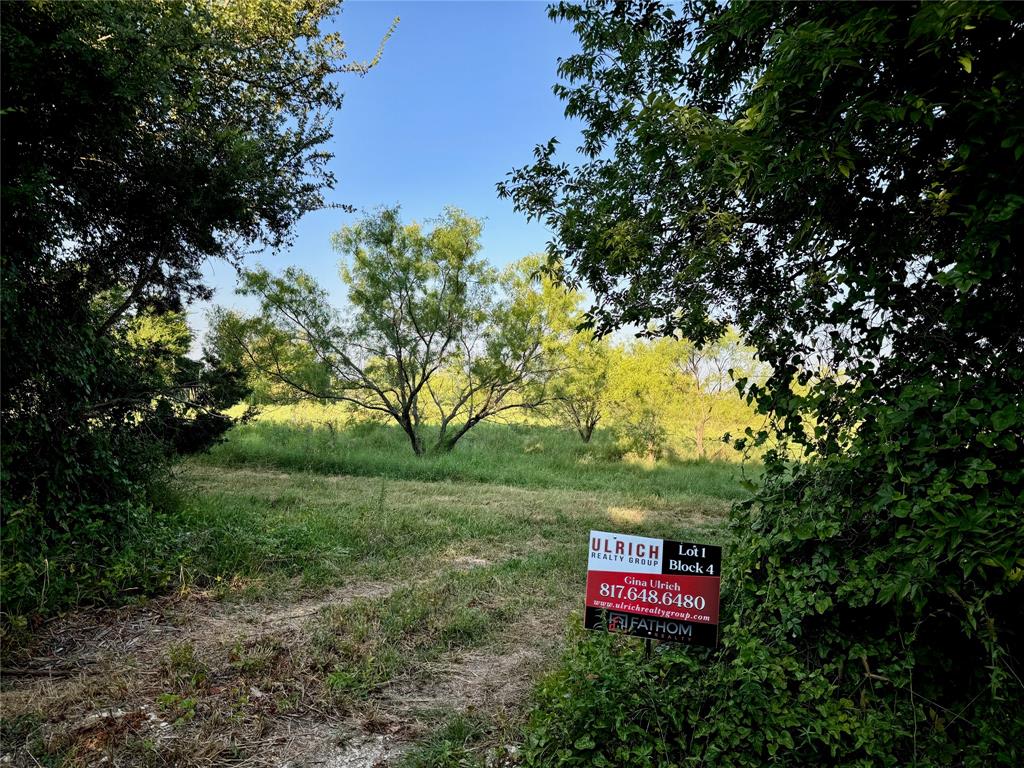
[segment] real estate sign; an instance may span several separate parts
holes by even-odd
[[[717,546],[651,538],[599,531],[590,531],[584,627],[661,640],[712,646],[717,645],[721,564],[721,548]]]

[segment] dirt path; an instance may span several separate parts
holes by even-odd
[[[288,602],[224,603],[199,596],[155,601],[143,608],[76,612],[42,628],[31,656],[16,668],[5,671],[0,699],[7,730],[0,764],[35,766],[33,754],[59,755],[76,765],[222,765],[352,768],[382,768],[396,763],[408,746],[429,734],[438,712],[504,712],[518,706],[559,643],[550,631],[538,631],[554,617],[525,616],[491,648],[455,648],[384,683],[364,699],[340,705],[327,694],[323,677],[310,672],[311,638],[325,612],[339,612],[360,601],[384,601],[400,584],[367,582]],[[486,559],[449,563],[453,571],[488,566]]]
[[[36,635],[35,652],[23,668],[9,671],[14,682],[28,676],[58,677],[83,671],[96,664],[145,662],[162,657],[171,645],[187,641],[199,650],[215,648],[229,638],[242,642],[268,634],[285,634],[297,630],[306,620],[328,608],[344,606],[356,600],[383,597],[391,593],[397,585],[383,582],[371,582],[334,589],[321,596],[280,603],[224,603],[201,594],[183,598],[165,598],[154,601],[145,607],[110,610],[79,611],[50,622]]]
[[[461,712],[478,709],[494,712],[516,707],[527,696],[531,684],[560,645],[560,637],[550,632],[550,627],[559,623],[561,616],[536,613],[522,618],[509,627],[501,642],[492,647],[453,651],[435,662],[421,665],[416,674],[393,680],[382,691],[378,699],[380,706],[397,716],[416,717],[418,713],[436,708],[440,705]]]

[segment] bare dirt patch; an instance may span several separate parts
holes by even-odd
[[[437,662],[422,665],[415,680],[398,681],[383,694],[380,700],[381,705],[401,715],[415,717],[418,713],[442,710],[464,711],[469,710],[502,710],[519,703],[528,691],[533,679],[544,659],[544,655],[539,649],[519,647],[500,650],[477,650],[458,653]]]
[[[537,677],[551,660],[561,643],[561,631],[552,633],[551,626],[560,627],[565,612],[532,614],[521,618],[509,627],[501,642],[495,647],[455,650],[435,662],[422,664],[413,674],[393,681],[382,692],[376,703],[396,717],[416,719],[419,715],[441,710],[460,712],[483,710],[493,712],[515,708],[522,703]]]
[[[334,589],[321,596],[304,598],[282,603],[227,603],[213,600],[205,594],[159,599],[142,608],[80,610],[50,622],[37,634],[32,654],[24,665],[4,671],[4,690],[15,690],[40,677],[62,677],[88,672],[92,665],[122,662],[130,666],[163,657],[170,645],[187,641],[199,652],[221,646],[228,642],[245,642],[269,634],[280,634],[295,631],[307,620],[330,607],[342,606],[360,599],[373,599],[388,596],[398,585],[384,582],[370,582]]]
[[[288,734],[315,731],[326,718],[293,672],[292,651],[301,646],[303,626],[323,611],[359,600],[385,598],[398,585],[380,582],[357,583],[316,596],[271,603],[223,603],[202,594],[156,600],[146,606],[111,610],[78,611],[48,623],[38,632],[30,654],[4,673],[0,704],[6,718],[29,719],[34,725],[28,737],[46,752],[72,755],[76,765],[133,765],[144,758],[133,751],[139,744],[155,744],[165,764],[213,765],[230,754],[253,753],[252,765],[282,765],[286,755],[312,748],[310,742]],[[33,765],[22,743],[5,744],[0,762]]]
[[[299,724],[287,731],[282,742],[275,746],[274,757],[282,768],[383,768],[393,763],[404,752],[404,745],[386,734],[361,731],[353,732],[353,723],[317,724]]]

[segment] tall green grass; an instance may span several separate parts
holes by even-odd
[[[655,463],[635,462],[621,456],[609,435],[598,432],[590,444],[583,444],[574,433],[547,426],[519,424],[480,424],[449,453],[414,456],[405,435],[396,427],[375,423],[358,423],[341,429],[307,424],[286,424],[263,421],[239,426],[231,432],[227,441],[195,461],[219,467],[263,467],[290,471],[382,477],[436,482],[447,481],[484,483],[541,488],[559,488],[622,493],[638,497],[672,498],[701,496],[727,500],[739,499],[747,493],[742,481],[757,479],[761,467],[731,462],[663,459]]]

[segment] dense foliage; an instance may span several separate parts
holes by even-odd
[[[215,4],[183,1],[163,3],[11,3],[2,13],[2,267],[3,579],[6,616],[50,608],[80,597],[104,597],[114,590],[129,542],[152,521],[145,495],[170,455],[204,448],[231,424],[218,410],[243,393],[241,376],[210,355],[199,363],[186,357],[191,343],[182,316],[187,303],[210,295],[200,268],[212,256],[238,261],[247,245],[282,245],[301,214],[322,205],[321,190],[332,182],[321,146],[330,134],[326,113],[341,103],[333,74],[343,70],[365,71],[366,65],[345,64],[342,41],[319,30],[337,4],[318,0]]]
[[[1020,249],[1024,134],[1024,14],[1013,4],[686,3],[680,8],[648,3],[559,3],[551,15],[574,23],[583,50],[560,63],[566,112],[585,121],[582,163],[558,162],[555,141],[537,148],[535,164],[514,172],[500,190],[552,228],[551,266],[595,291],[594,322],[606,329],[630,322],[707,343],[734,324],[772,370],[765,383],[739,383],[772,423],[738,442],[772,444],[763,490],[737,510],[721,652],[664,654],[652,669],[668,693],[643,697],[643,681],[627,658],[612,664],[606,652],[587,647],[545,694],[528,752],[537,765],[966,765],[1019,764],[1024,736],[1024,612],[1024,460],[1024,284]]]

